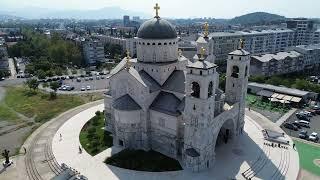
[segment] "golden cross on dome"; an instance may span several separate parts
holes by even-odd
[[[201,54],[200,59],[202,59],[203,61],[206,50],[204,47],[201,47],[200,50],[200,56]]]
[[[154,8],[156,10],[156,14],[155,18],[159,18],[159,13],[160,7],[157,2],[156,5]]]
[[[130,57],[130,53],[127,49],[126,53],[127,57],[126,55],[127,59],[128,59],[132,58]]]
[[[206,21],[205,23],[204,26],[204,36],[207,37],[208,37],[209,33],[209,25]]]
[[[239,48],[242,49],[244,48],[244,43],[245,43],[243,39],[240,39],[239,44]]]

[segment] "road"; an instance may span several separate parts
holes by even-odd
[[[9,67],[11,74],[10,79],[11,79],[15,78],[17,73],[15,68],[13,58],[9,58],[8,63],[9,61]]]

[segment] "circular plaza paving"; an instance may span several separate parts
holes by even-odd
[[[112,154],[119,152],[121,149],[114,147],[107,149],[93,157],[84,151],[79,155],[79,135],[82,128],[88,120],[94,116],[96,111],[100,111],[104,110],[104,105],[102,104],[90,108],[79,113],[71,118],[60,127],[53,138],[52,147],[53,154],[59,164],[65,163],[66,165],[75,169],[90,180],[109,179],[107,180],[120,179],[149,179],[147,180],[179,179],[183,180],[190,179],[250,179],[296,179],[299,171],[299,159],[297,151],[288,146],[286,148],[270,147],[271,143],[263,140],[262,127],[258,124],[248,115],[246,115],[245,122],[244,133],[225,144],[218,146],[216,150],[216,161],[214,166],[211,170],[198,173],[193,173],[186,170],[167,172],[143,172],[124,169],[105,164],[103,161]],[[285,137],[290,140],[292,146],[291,138]],[[60,140],[60,133],[62,137]]]

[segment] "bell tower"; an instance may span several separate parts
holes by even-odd
[[[213,139],[211,123],[214,117],[215,94],[215,90],[217,79],[216,65],[207,61],[204,48],[201,51],[200,58],[194,60],[194,62],[189,62],[187,66],[186,83],[186,91],[184,115],[185,124],[184,135],[183,161],[185,168],[190,169],[195,172],[210,168],[213,164],[214,160],[214,154],[212,145]]]
[[[239,119],[238,123],[237,128],[238,131],[243,128],[244,123],[245,105],[245,98],[247,94],[248,79],[249,75],[250,63],[250,53],[244,50],[244,41],[240,39],[240,44],[238,49],[228,54],[227,66],[226,81],[226,86],[225,90],[226,98],[226,102],[230,104],[228,105],[233,105],[237,103],[239,104]]]

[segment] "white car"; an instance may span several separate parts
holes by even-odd
[[[85,87],[81,87],[81,91],[85,91],[87,89]]]
[[[309,135],[309,140],[315,142],[317,142],[319,138],[316,132],[314,132]]]
[[[91,90],[91,88],[92,87],[88,86],[87,85],[86,90]]]

